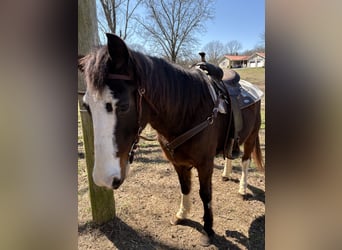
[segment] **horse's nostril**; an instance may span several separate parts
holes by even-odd
[[[112,184],[113,189],[116,189],[120,186],[122,182],[121,183],[121,179],[115,178],[114,176]]]

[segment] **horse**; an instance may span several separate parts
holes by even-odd
[[[199,193],[203,206],[204,231],[201,238],[201,244],[205,246],[209,245],[215,235],[213,228],[212,195],[212,178],[214,163],[214,157],[222,152],[224,148],[226,133],[230,123],[230,116],[218,113],[217,103],[212,102],[207,85],[211,82],[206,74],[198,70],[189,70],[168,62],[164,59],[146,55],[130,49],[122,39],[115,35],[107,33],[107,45],[102,46],[85,56],[79,57],[78,66],[85,79],[86,89],[83,101],[90,113],[93,121],[95,161],[92,176],[96,185],[116,190],[124,181],[129,170],[129,165],[133,160],[134,154],[141,132],[148,123],[157,131],[158,140],[165,155],[172,164],[178,175],[181,191],[181,198],[180,207],[171,223],[176,225],[182,223],[186,219],[190,209],[191,173],[192,168],[197,169],[200,186]]]
[[[260,112],[261,100],[260,100],[242,109],[241,108],[241,112],[243,124],[241,131],[238,133],[239,137],[239,142],[240,146],[243,146],[243,153],[241,157],[241,176],[239,185],[239,189],[238,193],[243,196],[247,195],[246,194],[247,184],[247,177],[248,169],[250,165],[252,158],[257,165],[257,168],[262,170],[265,168],[261,152],[260,145],[259,132],[261,124],[261,116]],[[222,173],[222,180],[227,182],[230,178],[232,170],[232,159],[227,158],[225,162],[224,169]]]

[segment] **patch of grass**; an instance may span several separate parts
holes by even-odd
[[[265,129],[265,110],[261,110],[261,125],[260,129]]]
[[[237,72],[238,72],[241,78],[242,79],[250,82],[257,85],[265,85],[265,68],[242,68],[238,69],[233,69]]]

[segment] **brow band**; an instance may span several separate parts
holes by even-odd
[[[113,74],[108,74],[107,77],[108,79],[119,80],[132,80],[132,79],[129,75]]]

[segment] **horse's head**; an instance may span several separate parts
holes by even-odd
[[[132,151],[132,147],[137,137],[139,126],[138,122],[137,99],[137,87],[132,64],[130,60],[130,51],[124,42],[118,37],[111,34],[107,34],[108,46],[103,47],[92,53],[79,59],[79,69],[83,72],[86,83],[86,92],[83,98],[85,105],[89,107],[93,122],[94,136],[95,163],[93,171],[93,179],[96,185],[116,189],[122,184],[129,170],[129,156]]]

